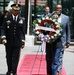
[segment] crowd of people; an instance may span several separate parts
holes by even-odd
[[[1,16],[0,20],[1,24],[0,22],[1,32],[0,31],[1,35],[0,33],[1,37],[1,40],[4,45],[5,45],[6,57],[7,64],[8,68],[8,70],[6,74],[7,75],[11,75],[12,72],[13,75],[17,75],[17,68],[20,56],[20,52],[23,47],[24,49],[25,43],[25,19],[23,17],[19,16],[19,13],[21,5],[19,4],[13,4],[11,5],[12,9],[11,12],[7,11],[6,10],[2,16]],[[68,48],[70,44],[70,24],[69,17],[63,14],[62,11],[62,6],[61,4],[57,4],[56,6],[56,10],[55,10],[57,13],[58,17],[57,21],[61,23],[64,26],[62,27],[63,31],[61,37],[60,37],[55,41],[51,44],[47,42],[46,43],[46,59],[47,71],[47,75],[62,75],[61,72],[63,61],[64,48]],[[40,17],[48,17],[46,16],[50,17],[52,14],[51,12],[50,14],[50,9],[51,8],[47,7],[45,9],[45,13]],[[46,33],[48,32],[43,32],[44,35],[48,34]]]

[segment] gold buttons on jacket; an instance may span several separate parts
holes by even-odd
[[[14,26],[14,36],[16,33],[16,23]]]
[[[14,26],[14,36],[16,33],[16,23]]]

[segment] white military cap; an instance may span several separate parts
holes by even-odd
[[[20,10],[21,5],[19,4],[13,4],[11,5],[12,9],[16,10]]]

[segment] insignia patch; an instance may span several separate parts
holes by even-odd
[[[19,23],[22,24],[23,24],[23,20],[20,20]]]

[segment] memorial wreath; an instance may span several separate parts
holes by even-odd
[[[62,35],[62,24],[58,22],[57,21],[58,16],[56,15],[57,16],[52,15],[54,16],[48,17],[44,18],[46,17],[39,18],[33,21],[33,31],[36,37],[42,41],[45,41],[51,43],[53,42]],[[44,36],[43,31],[46,32],[46,31],[50,33],[45,35]]]

